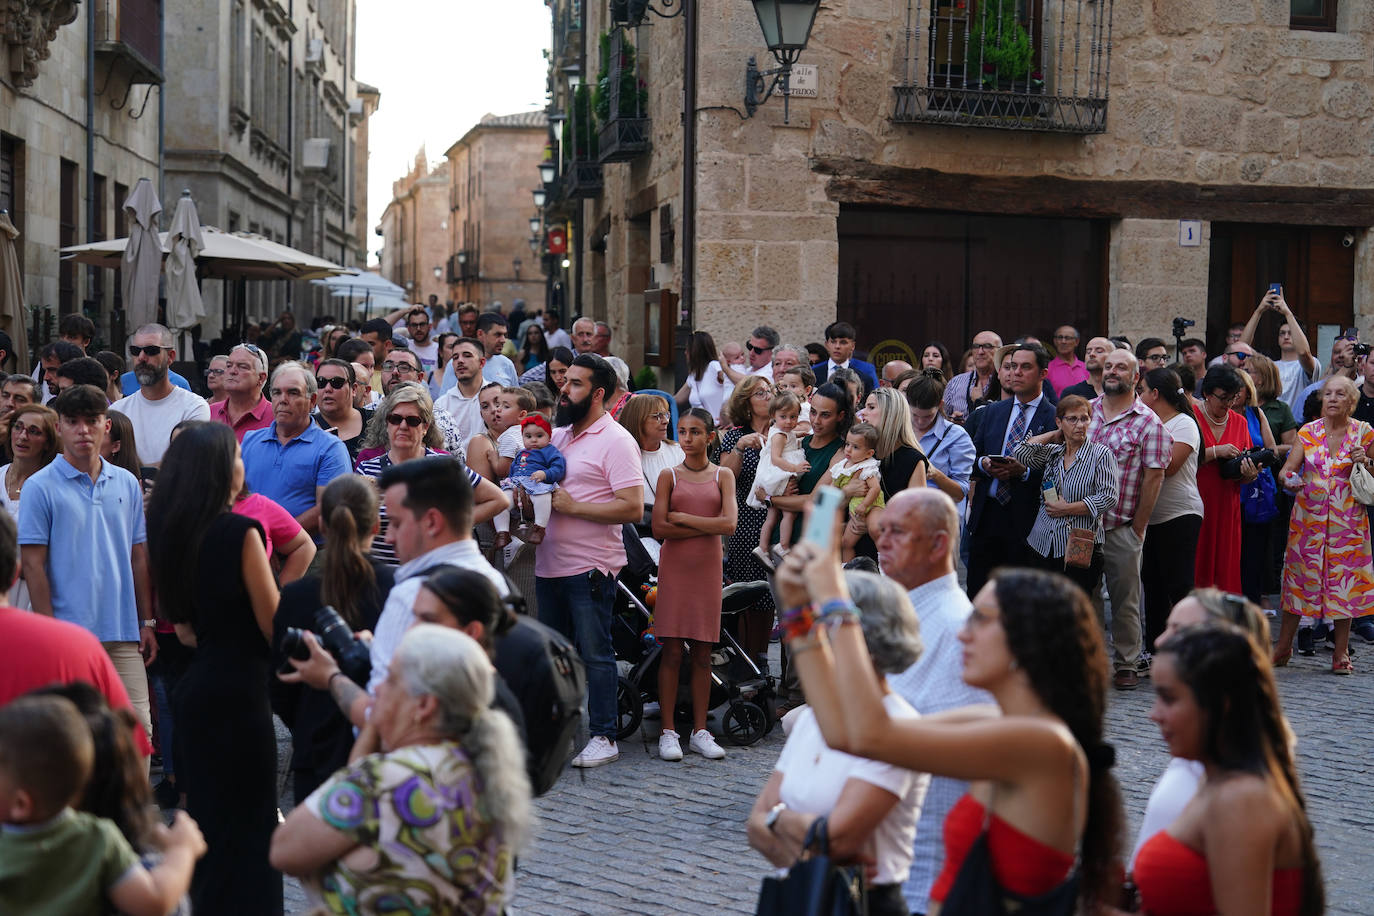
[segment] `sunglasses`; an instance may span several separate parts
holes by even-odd
[[[403,423],[411,429],[417,428],[424,422],[422,418],[417,416],[405,416],[393,413],[386,416],[386,421],[389,425],[398,427]]]
[[[224,369],[207,369],[205,372],[206,377],[221,376],[225,374],[226,370]]]
[[[337,390],[345,389],[349,384],[346,378],[338,377],[332,377],[328,378],[318,378],[318,384],[321,389],[327,388]]]
[[[1243,352],[1227,352],[1225,355],[1229,357],[1234,357],[1239,362],[1244,362],[1251,355]]]
[[[762,353],[771,351],[774,347],[756,347],[751,343],[747,343],[746,346],[749,351],[755,353]]]
[[[159,356],[165,351],[170,351],[171,348],[153,345],[154,346],[139,346],[131,345],[129,349],[131,357],[137,358],[141,354],[150,357],[155,357]]]

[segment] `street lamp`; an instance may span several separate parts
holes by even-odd
[[[458,263],[461,265],[466,265],[468,258],[468,254],[466,250],[460,250],[457,254]]]
[[[532,253],[536,253],[539,247],[540,239],[536,236],[532,236],[527,240]]]
[[[820,0],[752,0],[767,47],[779,64],[777,69],[759,71],[754,57],[750,56],[746,69],[744,107],[750,117],[780,86],[784,100],[784,123],[789,123],[789,91],[792,66],[808,43]],[[772,76],[772,84],[766,84],[766,78]]]
[[[545,205],[547,197],[546,191],[541,188],[539,189],[534,189],[532,193],[535,206],[542,210]]]
[[[537,215],[529,218],[529,227],[532,234],[537,234],[541,225],[541,218]]]
[[[433,269],[433,273],[436,281],[442,279],[442,268],[439,266],[435,266]]]
[[[545,162],[540,164],[538,168],[542,183],[547,186],[554,181],[556,174],[556,166],[551,162]]]

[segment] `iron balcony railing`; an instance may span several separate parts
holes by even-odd
[[[904,81],[895,87],[894,121],[1035,131],[1086,134],[1106,131],[1111,48],[1113,0],[907,0]]]
[[[603,163],[632,161],[650,150],[651,121],[647,116],[647,90],[639,74],[636,48],[628,41],[626,29],[617,27],[601,40],[601,68],[592,106],[598,122],[598,160]]]

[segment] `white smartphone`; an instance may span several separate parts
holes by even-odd
[[[832,486],[823,486],[816,489],[812,509],[802,536],[803,541],[814,544],[823,550],[830,550],[833,545],[835,520],[844,503],[844,495],[842,491]]]

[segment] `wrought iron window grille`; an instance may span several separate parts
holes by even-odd
[[[636,49],[628,40],[626,29],[617,28],[601,38],[602,65],[593,97],[594,112],[600,125],[598,136],[598,159],[601,163],[632,161],[650,150],[651,121],[647,116],[647,89],[639,73]]]
[[[896,86],[893,121],[1077,134],[1100,133],[1106,131],[1112,28],[1113,0],[908,0],[903,82]]]

